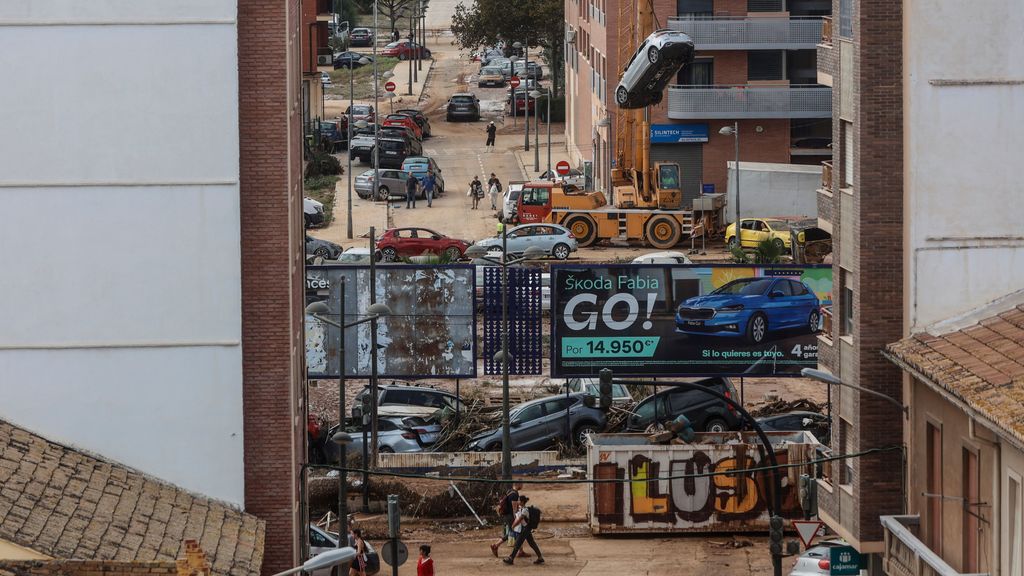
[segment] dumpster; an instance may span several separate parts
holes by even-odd
[[[767,532],[773,482],[771,471],[745,471],[769,466],[756,433],[750,432],[697,433],[693,442],[686,444],[654,444],[643,434],[599,434],[589,436],[587,464],[591,478],[602,480],[617,479],[621,482],[598,482],[590,484],[589,513],[591,530],[593,534],[638,533]],[[805,464],[781,469],[781,516],[787,519],[805,519],[799,495],[799,479],[802,474],[814,474],[813,460],[822,446],[811,433],[799,432],[766,432],[779,464]],[[739,470],[731,474],[714,474]]]

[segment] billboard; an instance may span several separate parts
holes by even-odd
[[[508,364],[509,374],[516,375],[542,374],[543,353],[542,338],[542,275],[540,270],[532,268],[509,268],[507,272],[508,349],[510,360]],[[493,358],[502,348],[502,288],[501,269],[496,266],[483,267],[484,276],[483,297],[484,334],[483,341],[484,374],[489,375],[502,375],[502,364]]]
[[[376,269],[376,301],[390,307],[391,316],[378,320],[377,345],[377,367],[379,377],[410,378],[435,377],[467,378],[476,376],[475,314],[473,293],[475,277],[473,265],[416,266],[412,265],[378,265]],[[306,266],[306,303],[323,300],[329,308],[328,320],[348,324],[367,318],[363,312],[370,307],[370,271],[368,266]],[[305,316],[305,345],[308,378],[337,378],[340,373],[339,329],[310,315]],[[348,377],[367,378],[371,371],[372,322],[366,322],[345,329],[345,372]],[[343,299],[344,315],[337,313]]]
[[[832,270],[830,266],[751,265],[604,265],[594,266],[552,265],[552,377],[593,376],[602,368],[612,369],[617,376],[798,376],[803,367],[817,367],[817,333],[820,329],[823,310],[832,309]]]

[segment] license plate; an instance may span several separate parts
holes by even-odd
[[[704,321],[694,320],[690,320],[685,323],[689,326],[694,326],[699,327],[704,325]]]
[[[397,152],[387,151],[385,151],[385,154],[388,155],[393,156],[397,156],[398,154]]]

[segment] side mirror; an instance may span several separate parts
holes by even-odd
[[[510,426],[515,427],[517,427],[521,425],[521,421],[518,419],[514,419],[510,421]]]

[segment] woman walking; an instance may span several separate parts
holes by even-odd
[[[357,554],[351,565],[349,576],[366,576],[367,557],[366,554],[366,545],[361,533],[361,529],[352,529],[354,544]]]

